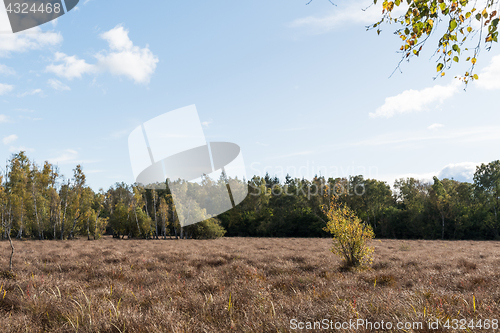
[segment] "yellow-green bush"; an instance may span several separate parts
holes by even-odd
[[[327,225],[324,230],[333,234],[333,245],[330,251],[342,258],[346,266],[351,267],[365,267],[370,265],[373,260],[373,249],[367,245],[368,241],[374,238],[374,232],[370,225],[365,225],[361,220],[349,207],[340,204],[333,199],[328,206],[323,206],[323,211],[327,217]]]

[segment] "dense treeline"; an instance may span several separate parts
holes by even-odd
[[[1,222],[0,231],[2,239],[13,237],[20,239],[27,237],[41,239],[70,239],[80,235],[92,239],[98,239],[105,233],[111,233],[116,237],[166,238],[172,234],[176,237],[211,238],[223,236],[225,232],[216,219],[211,218],[197,224],[182,228],[179,224],[173,204],[172,196],[168,190],[147,190],[140,186],[118,183],[106,192],[102,190],[95,192],[86,184],[86,178],[79,164],[74,170],[72,178],[66,179],[59,173],[57,168],[46,161],[42,167],[29,159],[23,151],[12,156],[7,165],[4,175],[0,175],[0,206]]]
[[[78,236],[96,239],[108,232],[116,237],[129,237],[155,239],[171,237],[179,238],[212,238],[224,236],[291,237],[325,237],[329,235],[323,230],[327,221],[320,206],[328,203],[328,194],[335,194],[340,202],[349,206],[366,223],[371,225],[379,238],[472,239],[498,239],[500,227],[498,212],[500,208],[500,160],[479,166],[475,172],[473,184],[454,180],[434,178],[433,183],[428,183],[412,178],[396,180],[392,189],[386,182],[355,176],[347,178],[326,179],[322,177],[316,177],[312,180],[285,178],[283,183],[276,177],[254,177],[248,182],[249,194],[243,202],[234,208],[216,217],[211,217],[210,213],[191,202],[189,208],[194,214],[207,217],[205,221],[182,228],[178,219],[176,210],[187,208],[175,204],[169,189],[149,189],[133,184],[117,183],[106,191],[94,192],[86,183],[86,178],[80,166],[76,166],[70,179],[64,178],[55,166],[47,162],[40,166],[28,159],[24,152],[13,155],[0,178],[0,189],[1,237],[48,239],[70,239]],[[184,193],[207,196],[199,185],[183,182]],[[205,179],[204,183],[210,186],[225,186],[224,176],[217,180]],[[214,195],[209,200],[217,200]]]
[[[246,201],[234,210],[221,215],[222,224],[228,231],[228,235],[275,236],[326,236],[322,228],[325,224],[320,205],[327,203],[324,194],[336,194],[339,201],[350,207],[366,223],[372,226],[377,237],[382,238],[464,239],[498,239],[500,223],[498,216],[500,205],[500,161],[497,160],[477,167],[474,177],[474,183],[461,182],[451,179],[439,179],[435,176],[431,184],[414,178],[396,180],[392,190],[386,182],[355,176],[325,180],[324,177],[316,177],[311,181],[286,178],[283,184],[276,178],[272,178],[267,175],[263,178],[255,177],[250,181],[250,188],[253,193]]]
[[[312,181],[286,178],[284,183],[267,175],[263,178],[255,177],[250,181],[250,189],[253,193],[240,206],[219,216],[228,232],[227,236],[272,236],[277,237],[328,236],[322,229],[326,225],[321,210],[321,205],[326,203],[324,194],[337,194],[338,200],[353,209],[364,222],[372,226],[377,238],[454,239],[498,239],[500,223],[498,216],[500,205],[500,160],[477,167],[473,184],[449,179],[440,180],[436,177],[429,183],[413,178],[409,178],[396,180],[392,189],[386,182],[355,176],[327,180],[323,177],[315,177]]]

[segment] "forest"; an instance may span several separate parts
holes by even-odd
[[[310,180],[287,177],[282,181],[267,174],[263,177],[254,176],[247,181],[249,194],[244,201],[234,208],[215,217],[195,205],[188,208],[207,217],[203,222],[181,227],[175,211],[183,208],[175,205],[169,187],[148,189],[136,184],[117,183],[105,191],[101,189],[96,192],[86,184],[86,177],[80,165],[75,166],[71,179],[60,174],[57,167],[47,162],[40,166],[30,159],[22,151],[11,156],[0,179],[1,238],[57,239],[61,240],[77,238],[98,239],[105,234],[123,238],[163,239],[170,238],[216,238],[224,236],[261,237],[329,237],[323,229],[327,223],[321,206],[329,204],[331,197],[348,206],[367,224],[371,225],[377,238],[420,239],[445,239],[450,240],[479,239],[490,240],[499,238],[500,180],[500,160],[477,166],[472,183],[434,177],[432,184],[415,178],[397,179],[392,188],[385,182],[374,179],[365,179],[360,175],[334,179],[317,176]],[[207,177],[203,180],[204,187],[226,186],[224,177],[214,180]],[[199,185],[180,180],[186,193],[200,190]]]

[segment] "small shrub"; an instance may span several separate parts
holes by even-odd
[[[348,207],[340,204],[333,199],[328,208],[323,207],[323,210],[328,219],[327,224],[324,230],[333,234],[333,245],[330,251],[341,257],[346,267],[365,267],[370,265],[374,261],[372,256],[374,249],[367,246],[368,241],[374,238],[374,233],[371,227],[362,223],[361,219]]]
[[[226,234],[226,230],[220,225],[220,221],[214,218],[210,218],[210,219],[200,222],[195,225],[196,227],[194,234],[194,237],[200,239],[214,239],[222,237]]]

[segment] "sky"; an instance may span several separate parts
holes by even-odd
[[[500,55],[497,45],[481,54],[476,68],[480,79],[465,88],[453,76],[464,73],[465,65],[459,64],[444,76],[436,79],[436,58],[432,56],[438,39],[430,40],[420,57],[405,63],[391,76],[400,59],[398,38],[392,33],[395,26],[384,26],[380,35],[365,28],[380,17],[380,7],[365,9],[371,1],[337,1],[335,7],[328,1],[282,0],[270,1],[144,1],[133,3],[111,0],[81,0],[76,8],[56,20],[18,34],[0,33],[0,155],[5,161],[21,149],[40,165],[46,160],[59,166],[61,173],[70,178],[77,163],[81,165],[93,190],[107,189],[117,182],[134,183],[128,147],[128,136],[138,125],[167,112],[195,103],[207,141],[227,141],[240,145],[248,176],[271,174],[283,179],[288,172],[292,177],[311,178],[316,174],[328,177],[343,177],[360,174],[393,183],[396,178],[411,176],[430,181],[434,175],[471,182],[476,165],[499,159],[500,121],[497,96],[500,89]]]

